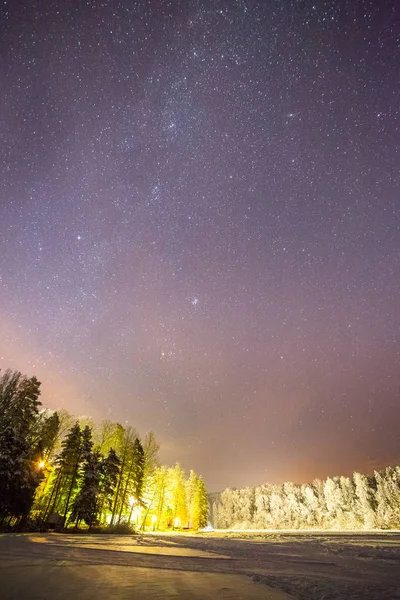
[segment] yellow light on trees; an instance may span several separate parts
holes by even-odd
[[[41,471],[45,466],[45,461],[41,460],[38,464],[38,467]]]
[[[152,515],[152,530],[155,531],[156,521],[157,521],[157,517],[156,515]]]

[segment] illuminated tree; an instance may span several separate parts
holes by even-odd
[[[114,498],[110,523],[110,526],[112,526],[117,515],[122,515],[122,511],[126,508],[125,504],[126,494],[126,485],[129,472],[131,468],[132,456],[134,442],[137,437],[135,429],[131,427],[124,428],[120,425],[118,425],[116,450],[121,462]]]
[[[303,499],[301,493],[301,487],[291,482],[285,482],[282,487],[282,494],[284,506],[284,513],[282,527],[297,528],[302,525],[303,511]]]
[[[398,528],[400,525],[400,467],[393,468],[388,466],[384,471],[375,473],[375,479],[377,487],[376,496],[376,501],[377,505],[376,512],[377,526],[385,529]]]
[[[254,527],[262,529],[268,527],[269,523],[268,518],[269,513],[270,497],[270,488],[269,484],[265,484],[257,487],[255,489],[254,501],[255,511],[253,519]]]
[[[71,501],[73,498],[73,493],[78,486],[78,471],[81,464],[87,462],[89,459],[93,443],[91,439],[91,429],[86,425],[81,434],[78,454],[72,472],[68,493],[65,504],[63,520],[63,525],[65,525]]]
[[[160,447],[155,437],[154,433],[151,431],[146,434],[142,446],[143,446],[144,458],[144,478],[150,477],[154,472],[157,467],[159,467],[159,463],[158,452]]]
[[[59,455],[56,459],[56,465],[51,484],[50,496],[42,519],[44,523],[47,516],[53,513],[63,513],[62,523],[65,524],[70,506],[78,487],[79,480],[78,476],[80,467],[88,458],[92,449],[91,430],[87,425],[82,432],[78,421],[70,430],[68,434],[61,444],[62,449]]]
[[[368,477],[359,473],[355,472],[353,477],[355,485],[355,493],[356,497],[355,504],[355,510],[357,515],[365,528],[368,529],[374,528],[376,520],[375,511],[375,506],[376,504],[374,496],[374,490],[372,486],[372,478],[368,478]]]
[[[207,493],[204,482],[200,475],[196,480],[195,488],[190,506],[191,520],[191,524],[192,528],[197,530],[206,526],[208,521],[209,504],[208,503]]]
[[[134,442],[132,450],[127,460],[128,468],[126,473],[125,480],[120,496],[120,509],[118,517],[118,524],[120,523],[123,511],[125,509],[131,506],[131,513],[134,504],[140,505],[142,502],[142,496],[144,472],[144,453],[143,448],[138,438],[136,438]]]
[[[79,490],[74,499],[71,509],[71,520],[76,521],[76,525],[79,526],[80,521],[84,520],[91,530],[93,522],[97,519],[99,508],[99,500],[100,484],[102,473],[102,463],[99,451],[95,451],[88,454],[85,459],[82,469],[81,478],[79,482]]]
[[[148,482],[149,485],[148,490],[148,506],[147,515],[151,511],[155,518],[155,528],[159,529],[167,526],[169,517],[166,510],[167,504],[168,480],[168,472],[166,467],[162,466],[163,467],[156,468],[152,476]]]
[[[191,470],[185,487],[186,489],[186,499],[188,510],[188,523],[189,527],[193,528],[194,506],[194,501],[197,484],[197,476],[195,472]]]
[[[171,468],[159,467],[158,453],[159,445],[151,431],[146,435],[142,444],[135,430],[106,420],[94,433],[95,447],[92,437],[92,420],[88,417],[81,417],[73,424],[73,417],[66,411],[39,410],[40,383],[34,377],[28,379],[17,372],[8,371],[0,377],[0,523],[19,522],[30,513],[32,518],[40,518],[41,525],[52,522],[64,526],[70,519],[78,525],[83,520],[90,528],[95,521],[108,520],[107,512],[111,510],[111,523],[119,523],[132,514],[133,507],[142,513],[141,522],[143,528],[149,515],[153,529],[161,527],[184,527],[188,522],[188,516],[193,527],[202,527],[207,521],[208,503],[204,482],[192,471],[186,483],[184,470],[178,465]],[[33,497],[36,504],[32,510]]]
[[[112,509],[112,500],[114,496],[119,474],[121,461],[112,447],[109,451],[107,456],[103,459],[101,467],[101,477],[99,487],[99,509],[100,519],[105,511],[108,511]]]
[[[178,462],[176,465],[168,470],[168,505],[170,517],[170,525],[175,528],[180,528],[186,523],[187,517],[186,492],[185,489],[185,474]]]
[[[121,426],[117,423],[115,423],[109,420],[103,420],[99,427],[94,427],[93,432],[93,436],[94,446],[102,455],[106,455],[111,448],[115,448],[118,442],[120,431]]]
[[[326,522],[328,527],[336,527],[343,522],[343,502],[342,493],[338,478],[333,479],[328,477],[324,483],[324,495],[327,509]]]
[[[341,510],[342,518],[342,522],[338,524],[342,528],[346,528],[355,529],[358,525],[355,510],[355,486],[354,481],[350,478],[341,476],[339,479],[341,489],[341,493],[342,511]]]
[[[320,523],[320,506],[318,496],[315,487],[308,484],[303,486],[303,493],[305,512],[305,516],[304,521],[307,527],[317,527]]]

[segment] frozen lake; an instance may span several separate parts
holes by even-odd
[[[0,596],[2,600],[27,599],[38,600],[135,598],[152,599],[182,598],[187,599],[258,599],[283,600],[293,598],[300,600],[400,600],[400,533],[359,533],[355,534],[331,533],[227,533],[214,532],[196,535],[182,534],[150,534],[131,536],[42,534],[0,535]]]

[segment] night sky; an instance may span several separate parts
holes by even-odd
[[[131,424],[143,433],[152,428],[161,444],[161,460],[168,464],[178,461],[204,475],[209,489],[291,480],[298,482],[360,470],[366,472],[400,461],[400,6],[396,0],[363,1],[281,0],[81,0],[12,0],[0,3],[0,363],[41,379],[44,405]]]

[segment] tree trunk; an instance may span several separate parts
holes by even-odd
[[[49,509],[55,493],[54,503],[53,501],[52,509],[53,508],[54,508],[57,498],[63,477],[60,475],[57,479],[56,483],[53,488],[50,498],[41,520],[41,525],[44,525],[46,519],[49,513]]]
[[[121,524],[120,523],[121,518],[123,510],[126,497],[127,489],[129,484],[129,480],[132,472],[132,467],[134,462],[133,458],[130,464],[126,482],[122,496],[121,501],[120,510],[119,512],[117,525]]]
[[[79,456],[75,465],[74,471],[72,477],[70,486],[66,502],[65,509],[63,517],[62,526],[64,529],[68,510],[73,487],[75,483],[78,469],[81,456],[80,457],[80,453]]]
[[[122,481],[124,467],[125,467],[126,458],[126,454],[125,452],[121,466],[117,488],[115,494],[115,498],[112,513],[110,524],[110,528],[113,524],[116,511],[119,493]]]

